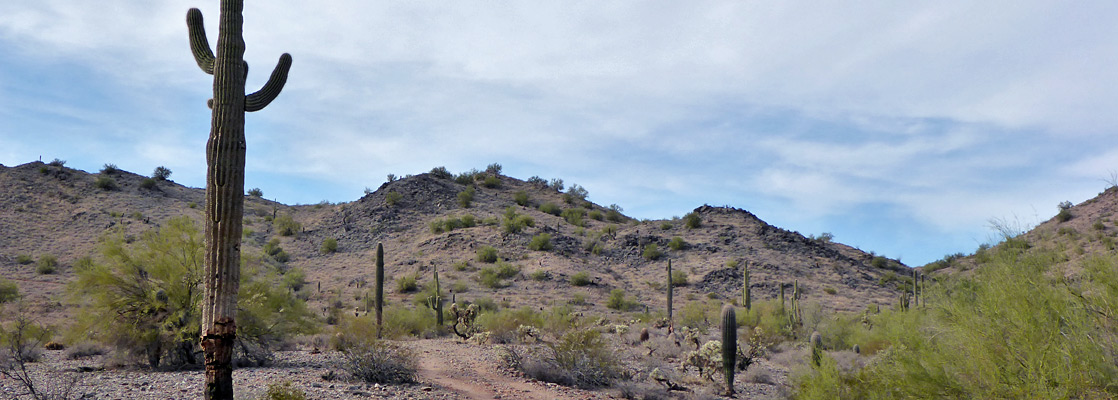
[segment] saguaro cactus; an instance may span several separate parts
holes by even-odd
[[[433,266],[433,273],[434,287],[435,293],[429,300],[430,307],[436,312],[437,327],[441,330],[444,323],[442,303],[441,290],[437,271],[437,267]]]
[[[723,369],[728,395],[732,396],[734,393],[733,383],[737,357],[737,331],[736,312],[732,305],[728,304],[723,307],[721,315],[722,353],[722,357]]]
[[[673,291],[672,273],[671,260],[668,260],[667,269],[667,297],[666,301],[667,305],[668,333],[673,332],[674,328],[673,319]]]
[[[378,243],[376,252],[375,265],[375,279],[376,283],[375,288],[375,305],[376,327],[376,335],[379,340],[382,336],[382,323],[384,272],[384,251],[382,243]]]
[[[748,262],[743,262],[743,274],[742,303],[744,307],[747,311],[751,309],[751,297],[750,278],[749,273]]]
[[[818,331],[814,331],[810,337],[810,342],[812,354],[812,362],[815,367],[818,368],[821,366],[822,356],[822,339],[821,335]],[[857,345],[855,348],[857,349]]]
[[[206,150],[207,164],[205,226],[205,285],[202,315],[201,344],[204,352],[206,375],[204,399],[233,399],[231,360],[236,329],[235,314],[239,287],[240,243],[242,232],[245,154],[246,148],[244,128],[246,111],[259,111],[275,99],[284,86],[291,63],[291,55],[283,54],[267,83],[260,91],[245,95],[247,65],[243,59],[245,47],[242,35],[242,18],[243,0],[222,0],[220,4],[219,29],[216,52],[211,50],[206,36],[201,12],[193,7],[187,14],[190,47],[197,63],[204,72],[213,75],[213,97],[208,103],[212,111],[211,129]]]

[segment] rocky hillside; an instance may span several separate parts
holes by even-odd
[[[677,300],[740,297],[742,263],[749,264],[754,299],[776,298],[780,284],[790,285],[798,280],[807,302],[817,301],[826,309],[853,311],[872,303],[891,304],[896,292],[880,284],[882,277],[905,266],[826,239],[812,239],[768,224],[746,210],[702,205],[686,218],[638,221],[543,184],[482,172],[468,178],[422,174],[390,182],[350,203],[287,206],[249,195],[245,208],[245,251],[256,255],[273,238],[289,256],[284,268],[302,268],[307,276],[310,300],[319,306],[340,301],[348,307],[356,306],[373,279],[372,259],[376,243],[384,243],[390,279],[416,274],[420,286],[430,279],[432,267],[439,270],[443,287],[453,289],[459,300],[488,298],[514,306],[539,306],[572,300],[595,312],[611,312],[604,306],[611,290],[622,289],[640,308],[663,309],[667,261],[688,275],[689,286],[677,289]],[[64,285],[72,275],[72,264],[81,257],[95,255],[98,238],[119,229],[134,236],[178,215],[201,219],[204,191],[121,171],[96,174],[35,162],[13,167],[0,167],[0,271],[16,282],[39,313],[64,318]],[[485,268],[502,264],[520,272],[493,285],[479,278]],[[60,264],[54,274],[38,274],[34,261],[46,255],[55,256]],[[279,236],[275,221],[290,215],[300,226],[291,236]],[[478,252],[487,245],[497,249],[498,264],[479,261]],[[591,284],[573,287],[571,277],[583,272]],[[550,249],[534,250],[531,242],[542,243],[542,235],[550,235]],[[473,187],[473,200],[464,208],[460,196]],[[336,251],[323,251],[323,243],[333,238],[337,243]],[[391,300],[406,301],[410,295],[395,293],[390,287]]]

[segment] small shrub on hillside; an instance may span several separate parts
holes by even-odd
[[[39,257],[36,267],[36,272],[40,274],[52,274],[55,272],[58,265],[58,261],[56,257],[50,254],[44,254]]]
[[[453,174],[444,166],[440,166],[432,169],[429,173],[432,177],[440,179],[448,179],[448,180],[453,178]]]
[[[62,167],[67,163],[65,162],[67,161],[56,158],[51,161],[51,162],[47,164],[54,167]]]
[[[586,286],[591,284],[592,282],[591,278],[588,272],[584,271],[581,271],[576,273],[571,276],[570,281],[571,285],[576,286]]]
[[[611,309],[622,311],[627,311],[637,307],[637,303],[631,299],[626,297],[625,291],[621,289],[613,289],[610,293],[608,300],[607,298],[606,306]]]
[[[114,164],[110,163],[105,163],[100,171],[101,174],[112,174],[118,172],[119,172],[119,168]]]
[[[547,233],[542,233],[533,237],[528,245],[528,249],[539,251],[548,251],[553,249],[553,246],[551,242],[551,235]]]
[[[496,175],[500,175],[502,171],[502,167],[501,164],[497,163],[492,163],[487,166],[485,171],[487,174]]]
[[[687,286],[689,282],[688,283],[689,278],[687,272],[680,270],[674,270],[672,273],[671,279],[673,286],[679,287],[683,286]]]
[[[521,326],[526,326],[539,328],[544,326],[544,322],[541,314],[537,313],[534,308],[525,306],[517,309],[505,309],[495,312],[484,312],[477,319],[477,324],[484,330],[490,332],[490,340],[496,343],[509,343],[514,341],[518,336],[518,328]]]
[[[658,246],[654,243],[650,243],[643,248],[642,256],[646,259],[654,261],[659,259],[662,255],[662,252],[658,248]]]
[[[512,278],[516,276],[520,273],[520,268],[513,264],[502,262],[498,262],[496,267],[486,267],[481,269],[479,273],[479,282],[486,287],[496,289],[508,286],[509,284],[503,280]]]
[[[611,204],[607,212],[605,217],[607,221],[618,223],[622,222],[624,220],[623,211],[619,205],[615,204]]]
[[[151,178],[145,178],[143,179],[142,179],[140,184],[140,188],[151,190],[151,189],[155,189],[157,187],[157,183],[155,179]]]
[[[277,233],[283,236],[291,236],[301,231],[302,227],[300,223],[296,222],[290,214],[281,214],[273,220],[273,225]]]
[[[588,213],[588,217],[591,219],[599,221],[603,221],[604,217],[601,211],[597,210],[593,210]]]
[[[459,217],[449,217],[445,219],[436,219],[430,223],[430,229],[431,233],[436,234],[446,232],[450,232],[456,229],[472,227],[476,226],[477,222],[476,217],[470,214],[466,214]]]
[[[688,243],[678,236],[674,236],[669,243],[669,248],[674,251],[678,251],[683,250],[688,246]]]
[[[702,223],[701,218],[696,212],[690,212],[683,217],[684,222],[684,226],[688,229],[696,229],[700,227]]]
[[[412,383],[416,382],[418,367],[417,357],[409,348],[384,341],[374,341],[369,343],[347,349],[343,353],[344,369],[356,379],[367,383],[390,384]]]
[[[470,186],[457,194],[458,203],[461,207],[466,208],[471,207],[472,202],[474,198],[476,191],[473,186]]]
[[[518,205],[526,207],[529,205],[529,197],[526,191],[517,191],[514,195],[514,200]]]
[[[304,392],[296,387],[288,380],[280,382],[274,382],[269,384],[264,394],[259,397],[258,400],[305,400],[306,396]]]
[[[10,302],[19,299],[19,289],[16,283],[0,277],[0,304]]]
[[[94,186],[100,189],[108,191],[117,189],[118,187],[115,181],[111,177],[107,176],[98,176],[94,182]]]
[[[260,198],[264,197],[263,196],[263,191],[259,188],[252,188],[247,191],[247,195],[250,196]]]
[[[418,287],[417,280],[417,276],[414,274],[407,274],[409,275],[404,275],[396,279],[396,289],[398,293],[409,293],[417,291]]]
[[[535,281],[545,281],[551,279],[551,274],[544,270],[537,270],[529,273],[529,278]]]
[[[16,257],[17,264],[18,263],[22,265],[26,265],[31,263],[35,261],[34,260],[30,255],[22,254]]]
[[[616,355],[596,329],[572,330],[563,335],[555,344],[544,347],[531,348],[527,350],[508,349],[509,353],[505,355],[506,362],[513,368],[520,370],[532,378],[563,385],[590,389],[610,385],[616,380],[625,377]]]
[[[665,221],[660,224],[660,229],[663,230],[669,230],[673,228],[673,226],[671,222],[669,222]]]
[[[547,187],[547,181],[544,179],[538,176],[531,176],[527,181],[527,183],[531,184],[538,187]]]
[[[560,207],[553,203],[549,202],[545,202],[539,206],[539,211],[557,216],[561,215],[562,211]]]
[[[155,168],[153,172],[151,178],[162,181],[168,180],[169,176],[173,173],[171,170],[162,166],[160,166]]]
[[[564,187],[564,183],[562,179],[556,178],[554,178],[549,181],[548,186],[550,188],[559,192],[563,191]]]
[[[385,197],[385,204],[390,207],[396,206],[402,199],[403,195],[393,190],[387,193]]]
[[[570,224],[575,226],[584,227],[585,225],[584,217],[586,216],[586,210],[582,208],[571,208],[562,211],[561,216]]]
[[[331,254],[336,252],[338,247],[338,243],[336,239],[332,238],[326,238],[323,242],[320,249],[323,254]]]
[[[526,215],[520,215],[516,213],[514,208],[510,206],[504,215],[503,224],[503,232],[506,234],[513,234],[520,233],[525,228],[534,226],[535,223],[533,217]]]
[[[501,181],[498,177],[490,175],[484,178],[482,182],[482,186],[489,188],[495,188],[500,187]]]
[[[497,249],[491,246],[486,245],[477,250],[477,260],[481,262],[490,263],[495,263],[498,259],[498,253]]]
[[[880,256],[876,256],[871,259],[870,265],[875,268],[883,269],[889,267],[889,261],[887,258]]]
[[[579,202],[585,201],[588,195],[588,191],[580,185],[576,184],[572,184],[565,194],[564,199],[567,203],[573,205]]]

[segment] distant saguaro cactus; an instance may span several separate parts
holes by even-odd
[[[444,323],[441,293],[441,289],[438,276],[437,267],[433,266],[433,277],[435,294],[428,300],[431,307],[436,313],[437,327],[441,329]]]
[[[382,338],[382,322],[384,274],[384,251],[382,243],[378,243],[376,251],[375,266],[375,291],[374,295],[376,323],[376,335],[378,339]]]
[[[817,368],[821,366],[822,354],[822,339],[821,335],[818,331],[814,331],[810,336],[810,340],[812,355],[812,361],[813,365]]]
[[[667,305],[668,333],[673,332],[674,328],[673,317],[673,291],[672,272],[671,261],[669,258],[667,266],[667,299],[666,301]]]
[[[207,103],[212,110],[211,128],[206,153],[207,164],[205,226],[205,285],[202,315],[201,344],[204,354],[206,372],[204,399],[233,399],[232,372],[231,360],[236,333],[235,314],[239,287],[240,245],[242,231],[245,155],[245,112],[259,111],[275,99],[285,84],[291,63],[291,55],[284,53],[265,86],[260,91],[245,95],[247,66],[243,58],[245,46],[242,34],[243,0],[221,0],[216,54],[211,49],[206,36],[201,11],[193,7],[187,14],[190,47],[198,65],[205,73],[213,75],[213,98]]]
[[[747,311],[751,310],[751,296],[750,279],[749,272],[748,261],[743,263],[743,274],[742,303],[744,307]]]
[[[732,305],[728,304],[723,307],[721,314],[722,356],[723,369],[728,395],[734,395],[734,390],[733,383],[735,370],[737,359],[737,329],[736,312]]]

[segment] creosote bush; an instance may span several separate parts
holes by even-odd
[[[683,217],[684,225],[688,229],[696,229],[700,227],[702,223],[701,218],[696,212],[690,212]]]
[[[403,199],[403,195],[393,190],[388,192],[385,196],[385,204],[390,207],[396,206]]]
[[[466,208],[471,207],[476,191],[473,186],[470,186],[465,189],[457,194],[458,203],[461,207]]]
[[[286,380],[279,382],[273,382],[269,384],[265,393],[259,397],[259,400],[305,400],[306,396],[304,392],[296,387],[291,381]]]
[[[16,283],[0,277],[0,304],[2,304],[17,300],[20,298],[18,285]]]
[[[591,285],[592,281],[588,272],[584,271],[580,271],[571,276],[570,281],[571,285],[576,286],[584,286]]]
[[[282,236],[291,236],[296,234],[301,231],[302,225],[294,220],[294,218],[289,214],[281,214],[274,219],[273,224],[275,231]]]
[[[161,181],[166,181],[172,173],[171,169],[161,166],[155,168],[152,174],[151,178]]]
[[[338,247],[338,243],[336,239],[332,238],[326,238],[323,242],[320,249],[323,254],[331,254],[336,252]]]
[[[663,255],[655,243],[650,243],[643,248],[642,256],[646,259],[654,261],[659,259]]]
[[[350,347],[343,351],[344,369],[357,380],[369,383],[387,384],[416,383],[418,367],[417,357],[409,348],[384,341],[374,341]]]
[[[556,216],[560,216],[563,210],[557,205],[553,203],[549,202],[545,202],[538,207],[539,211]]]
[[[252,188],[247,191],[247,195],[250,196],[260,198],[264,197],[263,196],[263,191],[259,188]]]
[[[97,177],[94,182],[94,186],[100,189],[108,191],[115,190],[118,188],[117,183],[111,177],[102,175]]]
[[[551,235],[547,233],[540,233],[532,238],[528,246],[529,249],[539,251],[548,251],[553,249],[553,246],[551,242]]]
[[[498,259],[498,253],[497,249],[491,246],[486,245],[478,249],[476,253],[478,261],[486,263],[495,263]]]
[[[56,270],[58,265],[58,261],[56,257],[50,254],[42,254],[39,258],[36,264],[36,272],[40,274],[53,274]]]

